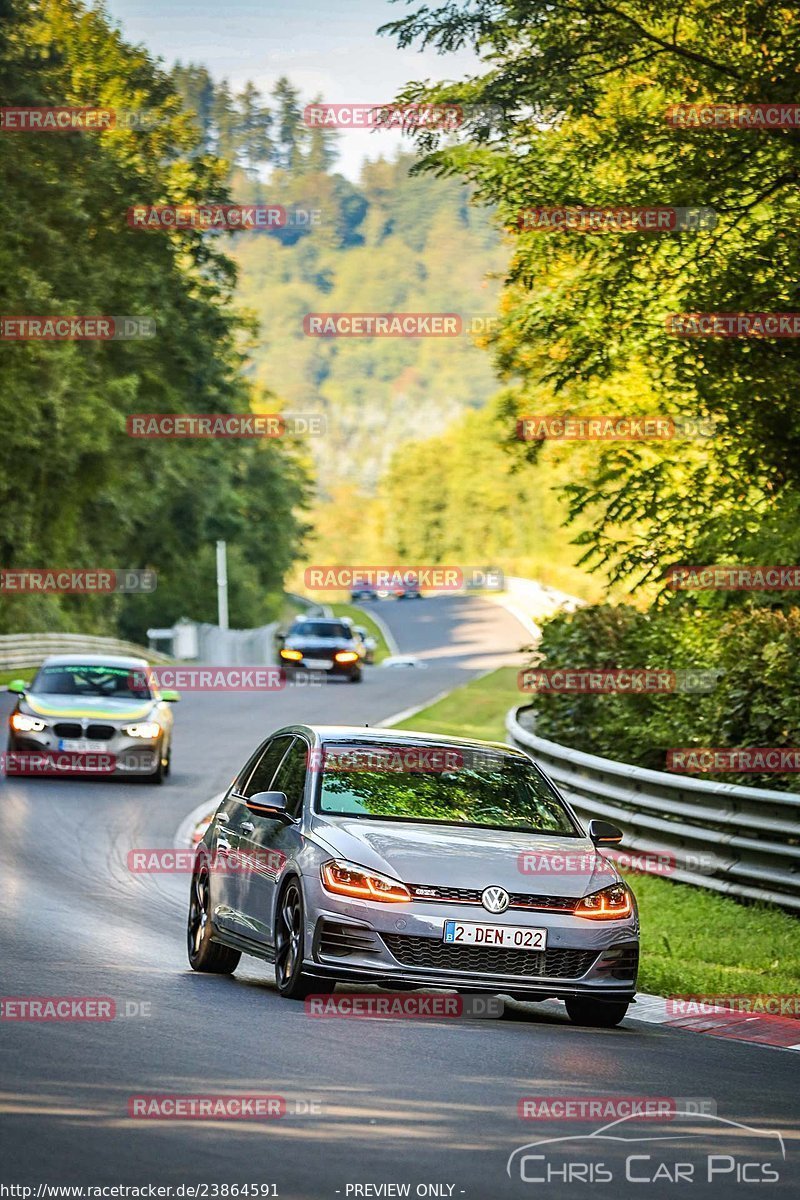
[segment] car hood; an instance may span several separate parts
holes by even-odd
[[[336,856],[389,875],[408,884],[483,889],[494,884],[512,892],[578,897],[620,880],[613,864],[599,855],[588,838],[569,838],[512,831],[369,820],[315,814],[312,831]]]
[[[151,711],[155,702],[152,698],[143,701],[130,698],[122,698],[77,696],[40,693],[34,695],[28,694],[20,703],[20,711],[34,715],[48,717],[107,719],[113,721],[128,720],[132,721],[145,719]]]

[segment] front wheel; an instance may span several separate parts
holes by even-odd
[[[187,930],[187,939],[189,963],[194,971],[219,974],[231,974],[239,964],[241,953],[228,947],[215,943],[211,939],[210,898],[210,878],[207,866],[200,866],[193,872],[190,896],[190,906]]]
[[[591,998],[579,997],[572,997],[565,1000],[567,1012],[572,1022],[579,1025],[601,1028],[611,1028],[617,1026],[625,1017],[629,1005],[629,1001],[604,1001]]]
[[[287,998],[301,1000],[313,994],[327,994],[333,990],[335,983],[313,979],[302,971],[304,938],[304,907],[299,881],[291,878],[280,897],[276,914],[275,941],[275,972],[277,989],[280,995]]]

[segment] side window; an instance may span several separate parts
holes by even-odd
[[[256,793],[271,790],[272,781],[276,771],[284,755],[292,740],[291,735],[284,735],[273,739],[269,742],[242,790],[242,794],[245,798],[249,798]]]
[[[309,747],[302,738],[297,738],[281,766],[274,780],[273,790],[285,792],[287,799],[287,811],[291,817],[299,818],[301,812],[307,772]]]

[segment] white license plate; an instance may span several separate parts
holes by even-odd
[[[443,942],[464,945],[481,945],[537,951],[546,950],[547,929],[537,928],[466,923],[451,920],[444,923]]]
[[[85,739],[59,739],[59,750],[63,751],[82,752],[101,752],[108,749],[108,741]]]
[[[309,658],[304,659],[304,664],[308,669],[319,670],[328,670],[332,668],[332,663],[328,660]]]

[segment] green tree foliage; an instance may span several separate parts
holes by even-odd
[[[236,412],[250,409],[251,393],[244,380],[245,325],[232,300],[237,273],[220,240],[195,231],[146,233],[127,227],[126,209],[137,202],[186,203],[225,198],[225,164],[199,150],[197,124],[186,114],[170,81],[142,49],[128,46],[99,10],[88,10],[74,0],[52,0],[35,7],[18,0],[2,0],[5,38],[0,45],[0,104],[97,106],[147,112],[153,123],[148,129],[4,134],[0,138],[0,312],[9,315],[137,315],[155,319],[155,338],[100,342],[3,342],[0,400],[0,562],[4,566],[146,566],[159,571],[162,586],[152,599],[135,604],[118,598],[3,597],[0,629],[56,628],[124,629],[141,637],[145,619],[162,623],[209,608],[204,596],[213,595],[213,572],[204,565],[212,539],[229,535],[233,544],[232,623],[249,624],[269,618],[276,604],[274,594],[298,549],[300,530],[294,511],[304,498],[306,474],[297,457],[273,446],[226,442],[136,441],[125,434],[126,415],[139,412]]]
[[[664,330],[667,314],[679,312],[797,312],[800,265],[800,134],[796,128],[770,129],[674,127],[664,117],[669,105],[699,102],[794,103],[800,66],[800,21],[796,7],[757,0],[745,5],[694,0],[679,7],[635,0],[621,7],[597,1],[471,0],[418,10],[387,27],[404,46],[421,43],[448,50],[471,43],[486,60],[486,72],[458,85],[406,88],[405,98],[462,102],[469,117],[464,133],[446,142],[426,132],[427,168],[466,177],[515,235],[516,245],[504,299],[504,326],[495,342],[499,365],[518,384],[519,406],[526,408],[544,382],[553,388],[556,404],[580,404],[580,387],[597,379],[624,381],[631,368],[643,374],[640,406],[715,419],[719,431],[700,454],[668,446],[659,456],[631,445],[599,446],[592,475],[569,490],[572,512],[593,515],[584,539],[591,562],[610,562],[625,579],[657,579],[674,560],[798,561],[798,483],[800,355],[796,339],[678,339]],[[519,229],[519,214],[528,207],[559,206],[711,206],[719,217],[713,231],[660,234],[546,233]]]

